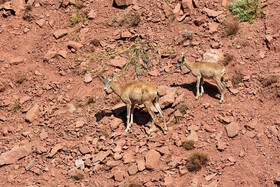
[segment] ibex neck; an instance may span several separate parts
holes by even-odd
[[[192,68],[193,62],[187,61],[189,60],[184,60],[184,64],[190,71]]]
[[[119,96],[121,96],[121,87],[113,82],[112,83],[111,87],[113,91],[113,92]]]

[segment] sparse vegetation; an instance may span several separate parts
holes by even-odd
[[[276,75],[276,74],[272,74],[270,75],[266,78],[262,79],[261,82],[263,86],[263,87],[267,87],[273,84],[273,83],[277,83],[279,80],[279,76]]]
[[[76,13],[74,14],[73,15],[70,19],[70,24],[71,26],[75,26],[76,24],[84,21],[88,21],[89,20],[86,16],[81,13],[79,9],[78,9]]]
[[[183,142],[182,143],[182,147],[186,149],[187,150],[193,150],[195,147],[194,143],[195,144],[194,140],[187,140]]]
[[[20,84],[22,84],[26,79],[26,77],[24,73],[20,72],[17,74],[16,75],[14,81],[15,79],[15,83]]]
[[[236,71],[234,76],[232,78],[232,83],[234,87],[237,87],[238,84],[242,82],[244,78],[244,74],[240,71]]]
[[[97,47],[100,46],[100,40],[99,40],[95,38],[91,40],[90,43],[92,45]]]
[[[209,159],[208,155],[207,154],[197,150],[198,151],[194,151],[187,160],[186,162],[186,166],[187,168],[190,172],[194,172],[199,170],[208,163]]]
[[[226,36],[236,35],[238,32],[240,28],[239,23],[239,21],[235,19],[230,20],[232,19],[224,21],[224,31],[223,35]]]
[[[77,180],[81,180],[84,179],[85,176],[83,175],[85,175],[83,171],[79,170],[76,170],[75,173],[76,174],[72,177]]]
[[[85,55],[84,54],[82,58],[77,57],[81,60],[84,61],[88,61],[95,60],[99,61],[103,60],[117,56],[121,54],[124,54],[128,56],[126,64],[122,67],[122,70],[119,76],[123,75],[125,71],[127,71],[129,67],[134,66],[135,72],[135,79],[137,80],[140,72],[143,70],[149,70],[152,66],[153,68],[152,59],[150,59],[154,56],[158,56],[161,58],[162,53],[163,54],[167,55],[169,54],[173,54],[177,51],[174,49],[162,49],[157,45],[153,42],[149,40],[140,40],[142,41],[137,41],[126,47],[113,51],[102,53],[97,53],[93,54]],[[103,66],[101,72],[103,72],[104,68]]]
[[[193,32],[190,31],[185,29],[183,35],[182,33],[182,37],[180,39],[179,37],[178,45],[180,45],[184,43],[184,42],[188,40],[192,41],[193,37]]]
[[[222,61],[223,65],[226,66],[233,60],[234,56],[232,54],[226,53],[225,52],[224,57]]]
[[[15,112],[21,109],[21,105],[18,99],[14,99],[11,103],[10,106],[9,110],[10,108],[10,110]]]
[[[22,18],[27,21],[29,21],[29,22],[33,20],[34,17],[32,16],[30,12],[31,12],[32,8],[32,6],[31,5],[27,5],[24,10],[24,13]]]
[[[230,5],[230,9],[233,14],[241,20],[239,21],[244,21],[253,22],[253,19],[256,18],[257,14],[261,12],[263,12],[263,7],[267,6],[265,5],[267,4],[262,5],[262,7],[259,6],[259,0],[235,0],[228,5]]]
[[[119,25],[120,26],[128,25],[130,27],[134,27],[138,26],[141,21],[141,16],[139,12],[135,11],[130,11],[126,13],[125,13],[122,19],[120,20]]]

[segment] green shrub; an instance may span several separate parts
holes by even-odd
[[[253,22],[253,20],[260,11],[259,8],[259,1],[257,0],[237,0],[230,3],[230,9],[233,14],[241,20],[239,21],[246,21]]]

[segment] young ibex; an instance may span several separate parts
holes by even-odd
[[[225,73],[225,68],[222,66],[216,63],[206,62],[191,62],[186,59],[185,59],[183,51],[181,57],[178,58],[178,65],[180,66],[184,64],[192,73],[196,78],[197,79],[196,86],[197,90],[196,95],[196,99],[197,99],[204,94],[203,82],[203,78],[211,78],[215,80],[217,84],[219,90],[221,94],[221,97],[219,102],[222,103],[224,99],[224,95],[226,84],[223,77]],[[201,92],[199,92],[199,87],[201,87]]]
[[[105,85],[104,90],[107,91],[111,88],[112,88],[113,92],[117,94],[126,105],[127,107],[127,126],[125,130],[126,133],[130,128],[133,122],[133,118],[134,106],[137,104],[144,104],[152,118],[152,124],[148,132],[148,136],[152,131],[152,127],[153,129],[155,119],[155,115],[151,108],[153,104],[163,119],[164,125],[164,134],[168,133],[167,132],[167,128],[165,120],[164,115],[158,103],[159,98],[158,91],[155,87],[147,83],[141,81],[137,81],[121,86],[118,85],[113,82],[113,78],[114,76],[112,74],[111,78],[104,78],[104,81]]]

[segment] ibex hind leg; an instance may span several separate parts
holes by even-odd
[[[154,104],[155,108],[156,108],[163,119],[164,125],[164,134],[168,134],[167,133],[168,128],[167,128],[164,114],[159,105],[156,101]]]

